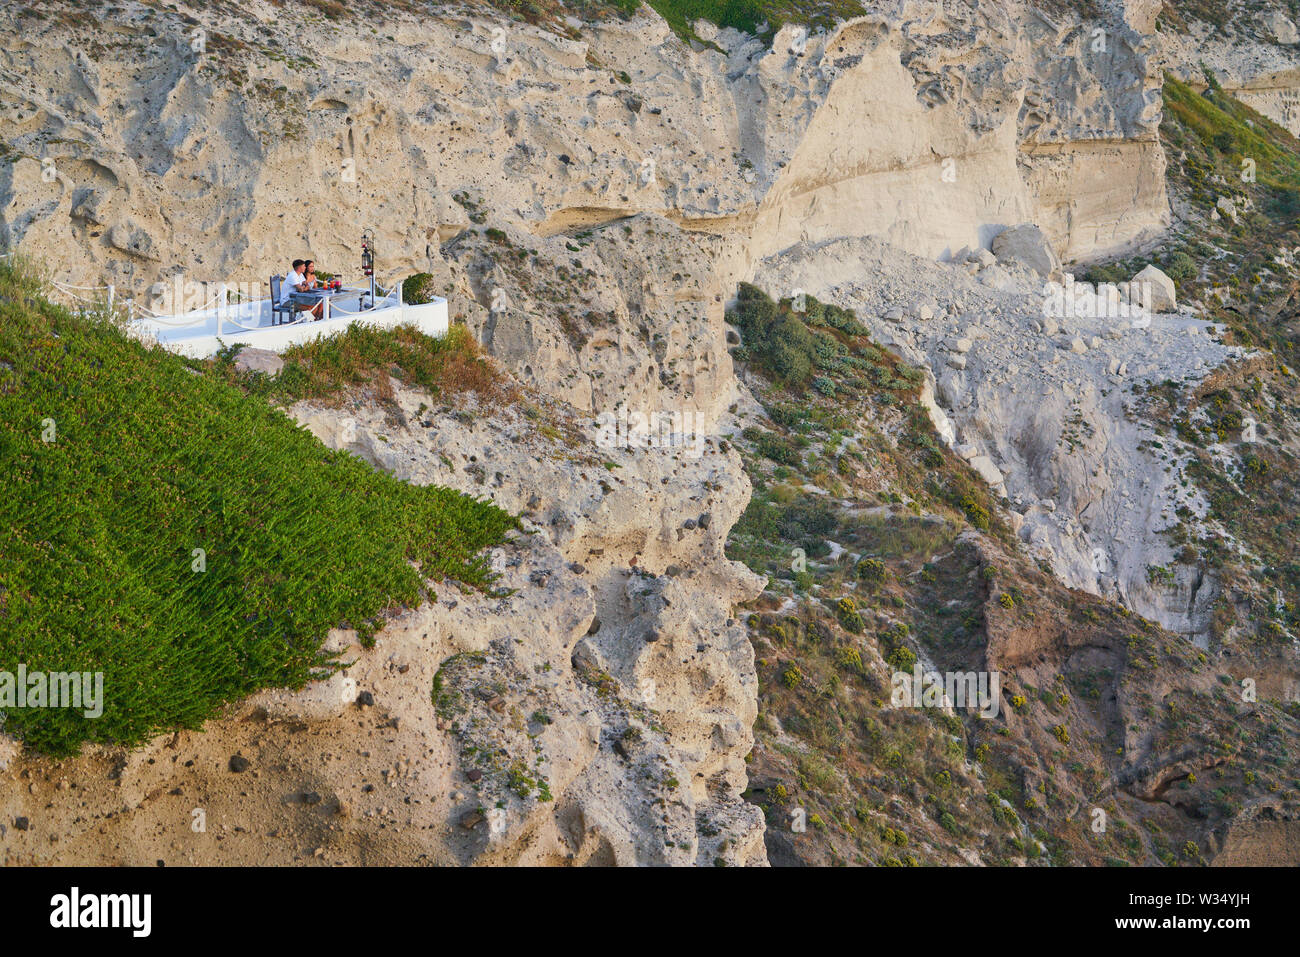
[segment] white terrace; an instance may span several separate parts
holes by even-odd
[[[346,289],[325,299],[323,317],[316,321],[308,311],[289,315],[276,308],[272,298],[231,302],[224,289],[201,308],[172,315],[149,314],[130,323],[131,332],[144,340],[155,341],[171,351],[194,358],[212,357],[219,349],[237,344],[276,352],[344,331],[354,323],[382,329],[408,324],[431,336],[443,336],[449,325],[447,300],[440,298],[418,305],[402,303],[400,282],[386,292],[377,289],[373,298],[367,289]]]
[[[443,336],[449,328],[448,302],[440,296],[420,305],[402,302],[400,281],[386,291],[377,285],[296,295],[311,303],[313,294],[323,299],[322,319],[276,304],[276,296],[243,300],[219,283],[213,296],[197,308],[166,314],[152,312],[129,299],[115,303],[127,311],[129,333],[145,341],[158,343],[169,350],[193,358],[209,358],[222,348],[237,344],[277,352],[342,332],[354,323],[382,329],[409,324],[428,335]],[[67,298],[75,309],[114,309],[116,296],[113,286],[75,286],[53,280],[51,291]]]

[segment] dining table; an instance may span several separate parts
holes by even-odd
[[[362,298],[369,294],[369,289],[364,287],[352,287],[344,286],[337,289],[329,289],[320,287],[304,291],[295,291],[290,295],[295,302],[312,306],[319,302],[325,302],[322,319],[329,319],[333,302],[355,298],[358,302],[358,312],[362,307]]]

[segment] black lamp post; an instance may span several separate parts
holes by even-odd
[[[370,307],[373,308],[376,302],[376,291],[374,271],[374,235],[370,229],[363,230],[361,245],[363,275],[368,278],[369,284]]]

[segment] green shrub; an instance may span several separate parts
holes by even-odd
[[[858,577],[864,581],[879,582],[884,579],[887,569],[883,561],[875,558],[867,558],[859,562],[856,569]]]
[[[793,440],[779,434],[752,427],[744,429],[743,436],[752,443],[757,453],[775,462],[796,467],[802,465],[802,454]]]
[[[889,654],[886,660],[894,672],[911,672],[918,660],[916,654],[906,646],[899,644]]]
[[[811,555],[813,549],[825,551],[825,540],[838,526],[839,517],[833,505],[820,496],[811,496],[786,506],[778,522],[778,529],[782,538],[788,541],[801,543]]]
[[[821,311],[820,318],[829,326],[849,336],[868,336],[868,329],[859,321],[854,313],[847,309],[830,304],[816,303]]]
[[[422,272],[413,275],[404,280],[402,288],[402,301],[408,304],[423,304],[431,301],[437,296],[434,287],[434,278],[430,273]]]
[[[1175,582],[1175,577],[1173,571],[1167,567],[1148,565],[1146,569],[1146,579],[1149,584],[1167,587],[1172,587]]]
[[[236,374],[229,353],[215,363],[217,372],[228,381],[287,403],[309,398],[328,404],[340,403],[351,389],[364,389],[380,401],[392,399],[394,378],[410,388],[420,388],[436,398],[460,392],[476,392],[480,400],[489,403],[501,399],[500,377],[485,360],[467,327],[454,324],[443,337],[433,338],[408,325],[386,330],[354,324],[344,332],[291,348],[283,353],[285,365],[279,376],[271,381]]]
[[[832,368],[840,363],[844,349],[829,333],[810,331],[809,324],[827,324],[843,331],[854,330],[851,334],[860,335],[867,331],[849,312],[824,305],[812,297],[804,297],[804,312],[796,312],[792,300],[776,302],[755,286],[743,282],[739,287],[736,303],[728,313],[728,319],[742,331],[745,348],[752,361],[779,384],[793,388],[801,388],[809,383],[816,368]],[[833,383],[827,380],[814,386],[827,395],[833,395]]]
[[[1248,455],[1245,460],[1245,466],[1248,472],[1255,476],[1261,476],[1267,473],[1268,469],[1268,464],[1265,460],[1253,455]]]
[[[1166,262],[1164,272],[1172,279],[1176,281],[1184,281],[1195,278],[1199,274],[1195,261],[1185,252],[1179,251],[1172,254]]]
[[[990,516],[988,510],[971,495],[964,495],[960,501],[960,505],[968,520],[973,526],[983,531],[988,531],[990,524]]]
[[[864,630],[865,625],[852,598],[846,596],[840,599],[837,605],[837,617],[842,627],[851,632],[857,634]]]
[[[879,830],[880,839],[886,844],[899,847],[906,847],[909,842],[907,835],[901,830],[882,825]]]
[[[863,664],[860,653],[857,648],[850,646],[843,646],[838,650],[837,657],[837,663],[844,669],[860,673],[863,669]]]
[[[746,33],[757,34],[759,25],[767,22],[770,29],[775,29],[779,21],[774,17],[770,16],[758,0],[647,0],[648,4],[659,13],[678,36],[690,40],[696,40],[692,25],[697,19],[705,19],[721,27],[730,27]],[[622,7],[632,7],[632,0],[615,0]]]

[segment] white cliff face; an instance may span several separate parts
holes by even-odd
[[[728,257],[735,244],[719,237],[685,232],[668,220],[652,215],[639,215],[614,224],[545,239],[514,228],[489,238],[474,230],[445,245],[443,262],[436,264],[435,285],[449,296],[450,313],[473,329],[479,341],[519,379],[593,414],[677,412],[709,431],[737,398],[737,386],[726,344],[723,303],[732,290]]]
[[[0,199],[7,243],[58,265],[63,279],[110,281],[147,303],[153,283],[181,269],[193,281],[260,282],[303,248],[327,268],[346,269],[357,259],[360,230],[375,228],[383,274],[436,265],[439,243],[476,222],[509,223],[543,236],[645,210],[698,229],[735,236],[753,259],[800,241],[873,234],[930,258],[989,241],[996,230],[1026,220],[1040,223],[1065,258],[1099,255],[1138,243],[1168,222],[1157,141],[1159,75],[1142,40],[1117,15],[1095,25],[1053,21],[1021,4],[882,4],[825,36],[782,30],[771,45],[726,29],[717,35],[722,50],[690,51],[650,12],[627,23],[585,24],[577,40],[523,24],[475,18],[395,16],[379,36],[352,22],[303,30],[286,52],[267,45],[268,26],[293,12],[254,2],[245,21],[207,13],[194,24],[129,3],[112,17],[112,45],[90,29],[45,28],[15,5],[0,13],[0,89],[12,107],[0,119],[11,154],[0,167]],[[205,30],[204,50],[191,50],[196,29]]]

